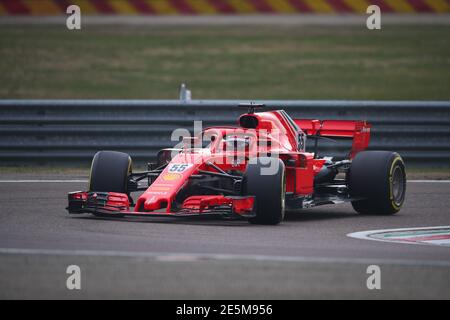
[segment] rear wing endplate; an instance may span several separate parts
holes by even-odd
[[[344,120],[330,120],[294,119],[294,121],[301,130],[308,135],[316,135],[333,138],[349,138],[353,139],[352,148],[349,157],[352,158],[359,152],[367,149],[370,141],[370,132],[371,126],[367,121]]]

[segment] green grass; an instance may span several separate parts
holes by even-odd
[[[63,27],[35,26],[1,26],[0,31],[0,98],[95,98],[170,99],[177,98],[179,84],[185,81],[193,92],[193,98],[204,99],[353,99],[450,100],[450,26],[386,26],[380,31],[369,31],[364,26],[356,27],[164,27],[147,26],[135,27],[85,27],[82,31],[70,32]]]

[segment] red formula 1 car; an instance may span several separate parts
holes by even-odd
[[[286,210],[295,210],[327,204],[350,202],[356,211],[365,214],[393,214],[399,211],[405,199],[406,179],[404,162],[397,153],[385,151],[363,151],[368,147],[370,136],[370,124],[364,121],[334,120],[315,120],[293,119],[283,110],[254,113],[255,109],[264,105],[247,104],[248,112],[238,118],[239,127],[215,127],[207,128],[194,138],[186,137],[182,147],[174,149],[163,149],[158,154],[156,164],[149,164],[149,170],[144,172],[132,172],[132,161],[129,155],[120,152],[100,151],[93,157],[88,192],[69,192],[67,209],[71,214],[90,213],[100,216],[160,216],[185,217],[214,215],[219,217],[244,219],[257,224],[277,224],[282,221]],[[336,161],[331,157],[317,156],[317,140],[337,138],[352,139],[352,146],[347,158]],[[310,152],[305,151],[307,139],[314,139],[314,150]],[[131,194],[135,192],[142,192],[135,201]]]

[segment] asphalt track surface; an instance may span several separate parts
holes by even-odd
[[[76,177],[61,177],[69,182],[54,181],[58,177],[38,176],[32,178],[48,179],[44,182],[17,181],[20,177],[2,176],[0,183],[0,299],[23,298],[114,298],[187,299],[260,299],[411,298],[450,299],[450,247],[387,243],[348,238],[347,233],[367,230],[450,225],[450,182],[408,182],[407,199],[403,210],[396,216],[364,216],[354,213],[350,205],[325,206],[289,214],[285,222],[277,226],[257,226],[242,222],[158,218],[154,219],[100,219],[88,215],[70,216],[65,212],[66,192],[85,189],[86,183]],[[74,264],[81,268],[81,290],[67,290],[66,285],[66,267]],[[374,264],[381,267],[381,290],[368,290],[366,284],[368,266]]]

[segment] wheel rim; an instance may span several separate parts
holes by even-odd
[[[393,201],[394,201],[396,205],[401,205],[402,201],[403,202],[405,190],[405,179],[403,171],[401,167],[400,166],[396,166],[393,173],[392,180],[392,191]]]

